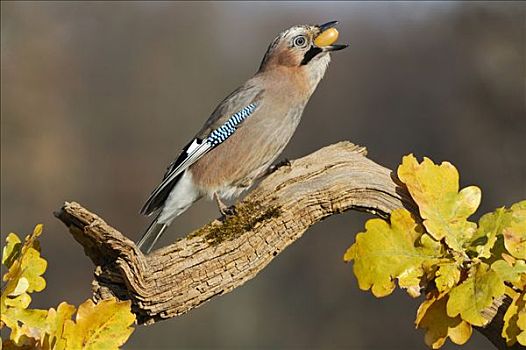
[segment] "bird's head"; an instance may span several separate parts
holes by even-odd
[[[337,20],[320,25],[300,25],[294,26],[280,33],[273,41],[270,45],[264,57],[260,67],[260,71],[280,67],[296,67],[313,71],[319,71],[323,74],[330,60],[328,53],[346,48],[349,45],[334,44],[338,37],[338,31],[334,28],[338,24]]]

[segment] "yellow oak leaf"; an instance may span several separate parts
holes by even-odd
[[[35,331],[41,325],[42,316],[48,311],[38,310],[26,310],[31,301],[30,293],[36,291],[41,291],[45,286],[45,280],[40,276],[46,271],[47,263],[40,255],[40,247],[37,239],[42,232],[42,225],[37,225],[32,233],[22,242],[16,234],[10,233],[6,239],[6,244],[3,249],[2,263],[9,269],[2,278],[6,283],[3,288],[0,298],[0,307],[2,311],[0,314],[0,319],[5,325],[11,329],[10,338],[18,345],[23,345],[22,342],[27,338],[33,338]]]
[[[20,324],[19,326],[15,311],[18,309],[7,307],[5,304],[1,305],[0,321],[0,327],[1,329],[4,325],[11,329],[10,338],[13,339],[17,339],[17,335],[19,332]]]
[[[22,250],[21,254],[17,260],[12,265],[8,272],[4,277],[9,274],[4,290],[0,298],[0,307],[3,311],[0,315],[0,319],[7,324],[6,320],[10,315],[8,309],[19,310],[24,309],[28,307],[31,301],[31,297],[28,293],[35,291],[41,291],[45,286],[45,281],[41,276],[45,271],[47,263],[44,259],[40,258],[40,253],[30,246],[28,249]],[[17,324],[10,322],[10,325],[17,327]]]
[[[482,311],[491,305],[494,299],[503,295],[505,291],[505,286],[503,281],[495,271],[491,270],[487,264],[483,263],[479,263],[471,267],[468,278],[459,285],[451,289],[447,306],[447,314],[451,317],[455,317],[460,314],[462,319],[476,326],[484,326],[490,321],[482,316]]]
[[[446,295],[442,296],[433,296],[425,300],[418,309],[415,323],[417,328],[425,329],[425,344],[433,349],[441,348],[448,337],[456,344],[462,345],[468,341],[472,333],[472,326],[458,316],[454,317],[447,316],[446,307],[449,296]]]
[[[27,237],[25,241],[20,245],[20,240],[16,235],[12,233],[8,236],[9,240],[4,248],[3,253],[8,255],[2,257],[2,263],[9,264],[7,273],[3,276],[3,280],[7,282],[3,295],[12,296],[16,296],[22,293],[30,293],[36,291],[42,291],[45,287],[45,280],[41,277],[47,268],[47,262],[40,256],[39,245],[37,238],[42,232],[42,225],[37,225],[33,233]]]
[[[38,338],[38,329],[44,327],[45,318],[47,314],[47,310],[30,309],[32,310],[10,307],[2,308],[2,321],[11,329],[10,338],[16,345],[23,345],[23,339],[28,338]]]
[[[42,276],[47,268],[47,261],[40,257],[40,252],[33,247],[29,247],[23,255],[21,261],[22,278],[26,278],[28,280],[29,284],[27,291],[29,293],[36,291],[37,292],[41,291],[45,288],[46,284],[45,280]]]
[[[526,296],[525,292],[515,294],[503,318],[504,323],[501,335],[505,339],[508,346],[512,346],[518,341],[522,345],[526,345]]]
[[[28,307],[31,301],[31,297],[27,293],[23,293],[13,298],[9,298],[7,297],[12,295],[6,295],[6,296],[3,300],[2,306],[16,308],[20,309],[24,309]]]
[[[20,295],[24,293],[28,290],[29,286],[29,282],[26,277],[23,277],[19,278],[15,286],[14,290],[9,293],[9,296],[11,296],[15,297]]]
[[[44,336],[41,337],[41,346],[46,349],[46,348],[56,350],[62,350],[66,349],[66,339],[63,338],[64,326],[66,320],[70,320],[76,310],[75,306],[69,304],[63,301],[57,308],[57,310],[51,308],[48,312],[46,320],[46,326],[44,330]]]
[[[493,212],[485,214],[480,218],[477,230],[472,239],[470,250],[476,251],[478,258],[490,258],[492,255],[492,250],[504,229],[510,225],[512,221],[512,214],[510,210],[503,208],[499,208]]]
[[[44,329],[47,314],[48,310],[32,309],[14,309],[15,311],[17,320],[23,324],[22,331],[24,335],[36,339],[40,338],[41,334],[40,329]]]
[[[25,238],[23,243],[16,234],[10,234],[3,250],[2,263],[8,267],[8,271],[3,277],[5,283],[0,298],[0,327],[6,326],[10,329],[9,340],[2,343],[6,348],[19,349],[33,349],[37,348],[50,350],[81,349],[95,350],[100,349],[116,349],[125,342],[133,331],[131,326],[135,319],[135,315],[131,311],[131,303],[112,300],[105,300],[96,305],[89,300],[82,304],[77,311],[76,322],[71,319],[75,311],[75,307],[66,303],[61,303],[56,310],[52,309],[48,310],[28,309],[31,299],[29,292],[40,291],[45,288],[45,281],[42,276],[46,269],[47,263],[40,255],[40,247],[38,238],[42,232],[42,225],[37,225],[33,233]]]
[[[135,316],[131,311],[131,303],[128,301],[119,302],[114,299],[108,299],[95,304],[90,299],[79,306],[76,317],[76,322],[69,320],[65,321],[62,337],[65,339],[66,349],[103,350],[117,349],[126,341],[133,331],[132,325],[135,320]]]
[[[1,262],[8,268],[10,268],[14,261],[15,261],[21,250],[21,242],[19,237],[14,233],[10,233],[6,238],[6,243],[3,249],[2,254],[2,258]]]
[[[460,270],[461,268],[458,262],[448,262],[450,263],[440,264],[436,274],[435,284],[439,292],[443,292],[448,291],[452,288],[459,282],[460,278]]]
[[[395,287],[394,278],[398,279],[399,285],[409,290],[411,296],[417,296],[416,290],[420,289],[420,281],[424,272],[424,265],[430,265],[437,262],[441,252],[434,246],[428,243],[420,245],[420,240],[423,230],[415,221],[406,209],[399,209],[392,212],[390,224],[381,219],[371,219],[366,222],[366,231],[358,234],[355,242],[347,251],[344,256],[345,261],[354,261],[353,271],[358,280],[359,286],[363,291],[371,288],[373,294],[378,297],[389,295]]]
[[[526,200],[513,205],[510,210],[512,214],[512,223],[503,230],[504,240],[504,244],[508,252],[516,258],[522,259],[526,259]]]
[[[517,336],[517,341],[522,345],[526,346],[526,309],[524,306],[519,312],[517,323],[517,325],[521,331]]]
[[[9,340],[2,341],[1,345],[0,350],[33,350],[38,349],[36,341],[34,339],[23,336],[22,336],[18,344],[13,341],[8,339]]]
[[[475,186],[466,187],[459,192],[459,175],[457,169],[447,161],[437,166],[429,158],[425,158],[420,164],[412,154],[404,157],[402,163],[398,169],[398,177],[407,187],[409,192],[419,208],[420,215],[424,219],[423,223],[428,233],[437,240],[445,239],[448,246],[454,250],[462,253],[464,244],[472,237],[476,229],[476,224],[468,221],[467,218],[474,213],[480,204],[481,192],[479,188]]]
[[[517,260],[513,263],[503,260],[497,260],[491,265],[491,269],[496,272],[499,276],[501,280],[512,283],[516,287],[520,289],[524,289],[523,280],[526,276],[526,262],[523,260]]]

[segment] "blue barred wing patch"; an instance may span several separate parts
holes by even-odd
[[[257,106],[257,103],[252,103],[233,115],[222,125],[210,133],[210,134],[205,141],[213,148],[220,144],[230,137],[237,129],[240,124],[252,114]]]

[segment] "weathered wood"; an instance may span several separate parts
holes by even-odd
[[[351,209],[366,211],[386,218],[393,209],[404,207],[415,211],[412,201],[391,171],[365,157],[366,149],[347,142],[340,142],[317,151],[286,166],[281,167],[262,181],[243,201],[236,205],[236,214],[221,220],[216,220],[176,242],[144,256],[132,241],[110,226],[97,216],[76,203],[66,203],[56,215],[61,220],[68,226],[75,239],[84,247],[86,253],[96,265],[93,287],[95,300],[116,296],[120,299],[132,300],[134,311],[137,315],[139,323],[150,323],[177,316],[203,304],[215,296],[227,293],[252,278],[272,261],[275,256],[300,237],[312,225],[329,216]]]
[[[508,307],[510,306],[512,299],[505,295],[502,297],[495,300],[492,306],[484,310],[483,316],[493,321],[485,327],[474,327],[478,331],[491,341],[496,348],[502,350],[516,350],[525,349],[525,347],[520,345],[518,342],[511,346],[507,346],[505,339],[501,335],[504,324],[504,315]]]

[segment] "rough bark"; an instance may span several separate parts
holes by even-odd
[[[366,149],[347,142],[341,142],[322,149],[279,168],[260,183],[243,201],[236,205],[236,214],[220,220],[216,220],[171,245],[159,249],[146,256],[141,253],[132,241],[77,203],[66,203],[55,215],[68,226],[73,236],[84,248],[86,253],[96,265],[93,292],[96,300],[112,297],[131,301],[139,322],[147,324],[180,315],[208,301],[213,297],[227,293],[254,277],[282,251],[301,236],[311,226],[326,217],[352,209],[366,211],[385,218],[394,209],[404,207],[415,212],[415,207],[392,171],[366,158]],[[488,313],[488,318],[494,318],[496,310]]]

